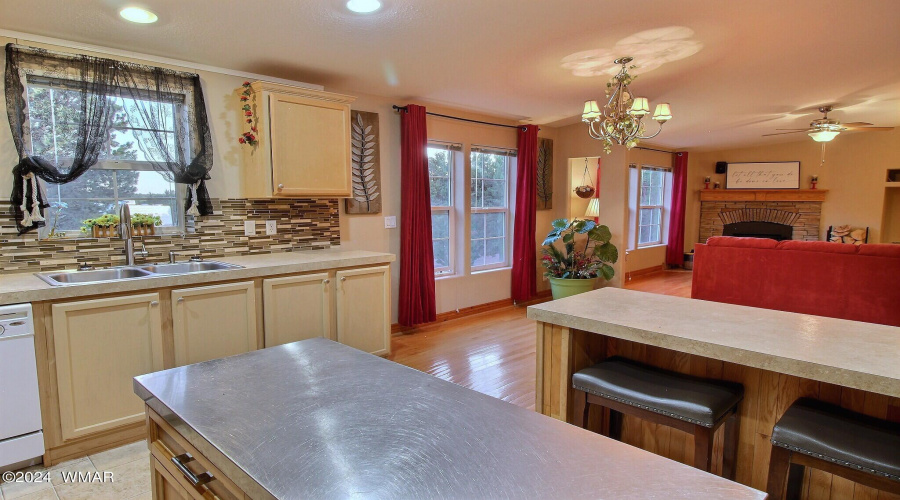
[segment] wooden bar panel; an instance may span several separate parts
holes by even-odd
[[[771,432],[775,423],[792,403],[800,397],[812,397],[879,418],[900,421],[900,399],[882,395],[669,350],[538,322],[538,360],[544,363],[539,365],[538,376],[544,383],[538,383],[537,407],[545,414],[559,419],[562,414],[571,423],[571,410],[559,406],[571,400],[571,377],[573,373],[608,356],[617,355],[677,372],[742,383],[746,394],[739,408],[740,428],[738,441],[736,481],[760,490],[765,490],[771,449]],[[683,432],[627,416],[623,422],[622,441],[685,464],[693,464],[694,445],[693,437]],[[900,496],[878,491],[822,471],[806,469],[802,491],[804,500],[826,499],[881,500],[900,500]],[[715,438],[713,472],[720,473],[723,444],[720,429]],[[589,429],[599,432],[601,423],[598,411],[593,411],[588,425]],[[562,387],[568,388],[561,399],[559,393]],[[566,358],[567,366],[560,363]]]

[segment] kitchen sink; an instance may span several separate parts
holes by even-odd
[[[244,268],[242,266],[215,261],[192,261],[174,263],[154,264],[139,266],[126,266],[95,270],[52,271],[35,273],[37,277],[53,286],[60,286],[98,283],[164,276],[187,274],[202,272]]]
[[[185,262],[156,264],[140,266],[139,268],[155,274],[165,275],[190,273],[231,269],[238,269],[243,267],[237,265],[214,261],[205,261],[195,262]]]
[[[37,276],[52,285],[57,286],[72,284],[79,284],[103,282],[147,277],[152,275],[152,273],[143,269],[128,267],[122,267],[120,268],[111,268],[98,270],[76,271],[63,271],[36,273]]]

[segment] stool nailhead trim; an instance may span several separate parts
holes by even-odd
[[[790,445],[772,439],[771,441],[773,445],[790,450],[791,451],[811,456],[830,462],[845,466],[875,475],[888,478],[893,480],[900,481],[900,477],[890,474],[865,467],[854,463],[848,462]]]
[[[587,388],[580,387],[573,384],[574,389],[592,394],[604,398],[660,414],[705,427],[712,429],[713,425],[683,416],[683,415],[668,412],[654,407],[638,404],[630,400],[626,400],[621,398],[612,396]]]

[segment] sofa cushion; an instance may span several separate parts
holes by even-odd
[[[707,245],[717,247],[755,248],[762,249],[774,249],[778,244],[777,240],[766,238],[732,237],[734,236],[714,236],[707,239]]]
[[[777,249],[782,250],[794,250],[816,252],[844,254],[854,254],[858,253],[859,247],[855,245],[839,244],[831,242],[813,241],[787,240],[789,241],[782,241],[778,243]]]
[[[900,245],[896,244],[864,244],[859,246],[859,255],[864,255],[886,257],[900,258]]]

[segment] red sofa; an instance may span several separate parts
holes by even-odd
[[[696,244],[693,271],[692,298],[896,326],[900,326],[900,245],[880,244],[864,244],[859,246],[827,242],[789,241],[778,242],[770,239],[726,237],[712,237],[704,244]]]

